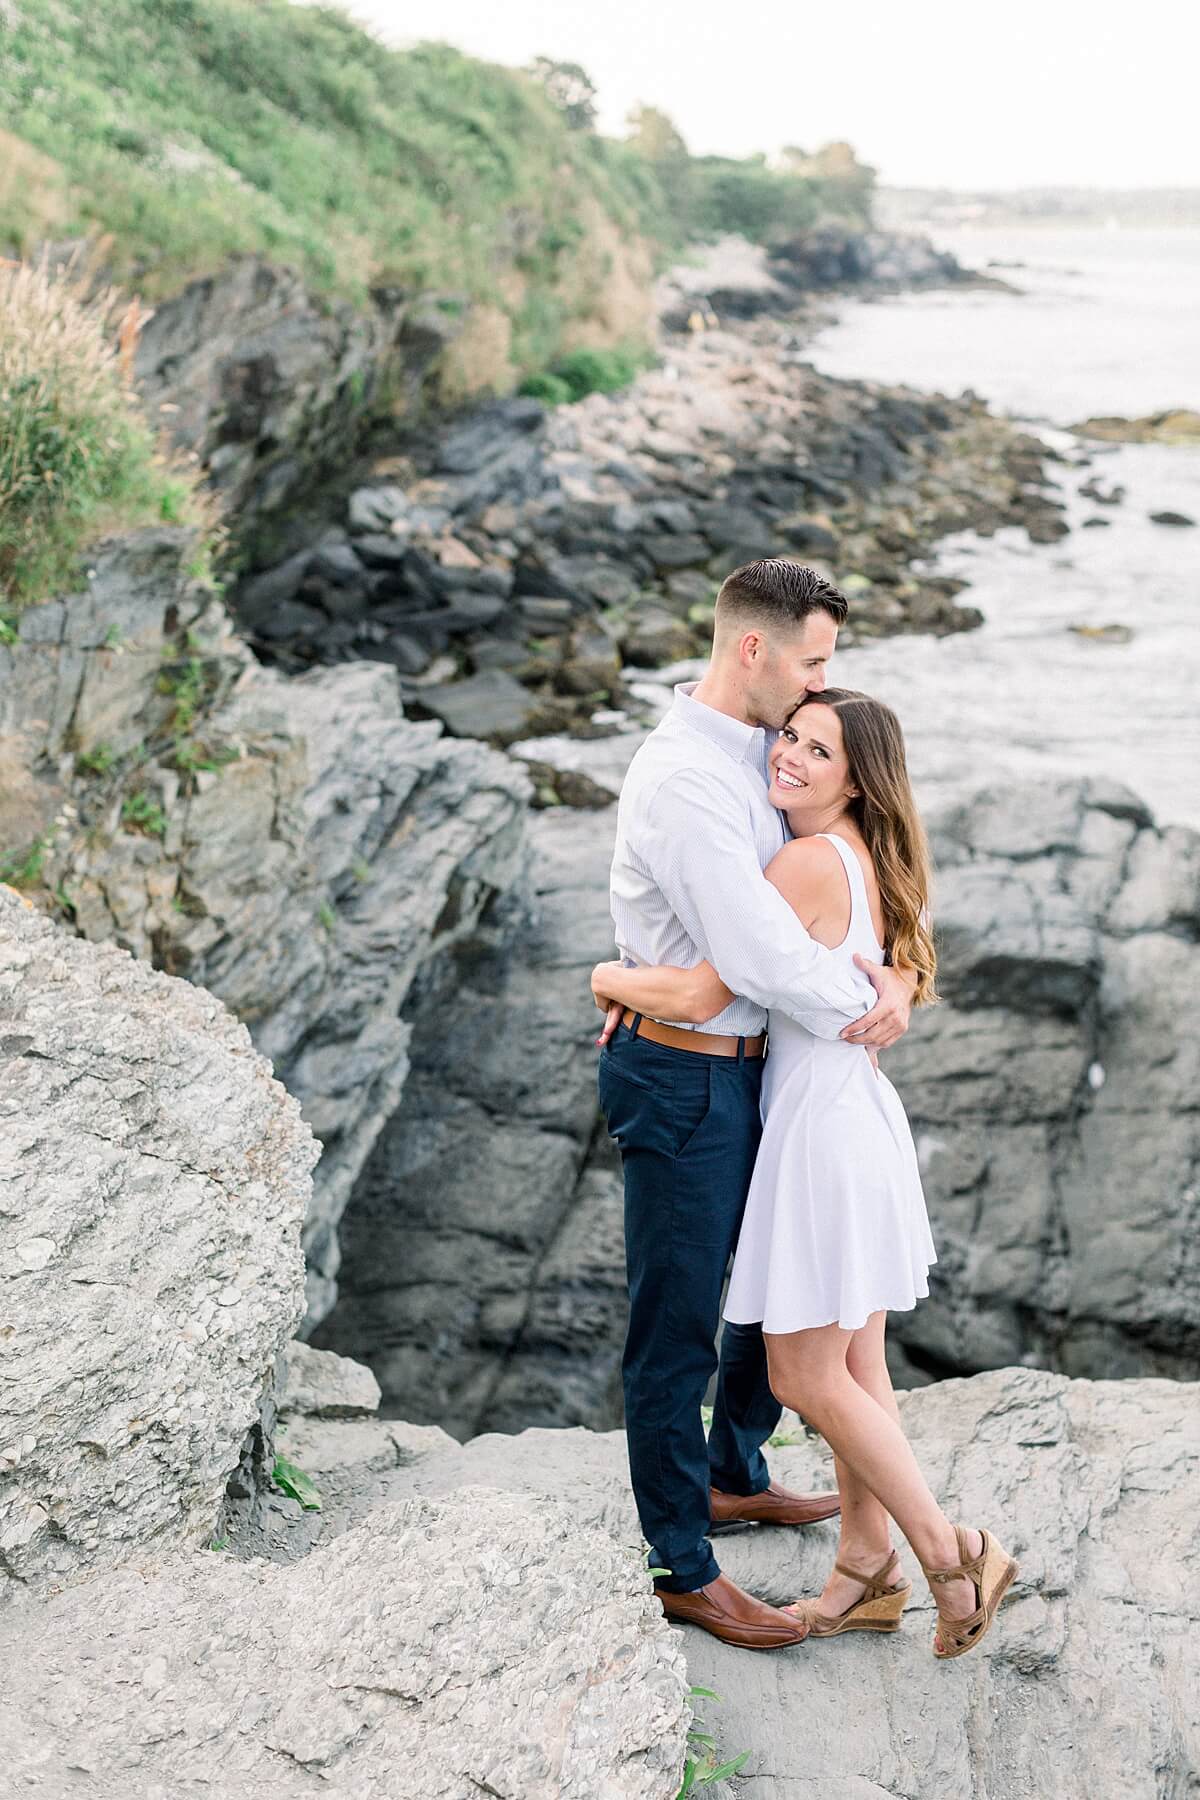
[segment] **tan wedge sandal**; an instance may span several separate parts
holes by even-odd
[[[899,1574],[898,1554],[894,1547],[884,1564],[871,1576],[835,1561],[835,1570],[867,1587],[864,1596],[840,1614],[830,1617],[821,1613],[814,1600],[802,1599],[781,1609],[808,1623],[810,1636],[824,1637],[855,1629],[888,1632],[897,1631],[906,1602],[912,1590],[912,1584],[903,1576],[888,1583],[884,1578],[890,1571]]]
[[[963,1618],[948,1618],[940,1612],[932,1651],[938,1659],[948,1659],[962,1655],[980,1643],[990,1628],[1000,1604],[1019,1571],[1018,1564],[986,1530],[979,1528],[982,1541],[982,1550],[974,1559],[967,1555],[968,1542],[965,1530],[956,1524],[955,1529],[960,1562],[958,1566],[944,1569],[922,1569],[929,1583],[945,1583],[962,1578],[970,1580],[975,1588],[979,1604],[973,1613]]]

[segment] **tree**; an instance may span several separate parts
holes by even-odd
[[[626,118],[631,129],[627,142],[637,153],[653,163],[671,163],[687,161],[688,153],[686,143],[672,121],[666,114],[651,106],[639,105],[632,110]]]
[[[542,86],[553,104],[559,109],[569,129],[585,131],[593,129],[596,115],[595,100],[597,89],[587,74],[579,64],[558,62],[546,57],[537,57],[528,71]]]

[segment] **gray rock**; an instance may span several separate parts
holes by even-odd
[[[202,1552],[170,1557],[135,1572],[101,1575],[84,1588],[11,1613],[0,1627],[6,1708],[0,1736],[5,1765],[24,1793],[56,1800],[83,1781],[96,1800],[187,1792],[202,1769],[206,1793],[232,1800],[263,1784],[284,1797],[309,1794],[316,1784],[363,1800],[468,1800],[484,1791],[511,1800],[667,1800],[677,1792],[690,1713],[682,1653],[651,1594],[636,1544],[623,1549],[600,1531],[581,1529],[570,1507],[475,1487],[439,1501],[416,1498],[378,1511],[356,1528],[286,1568]]]
[[[457,682],[422,687],[420,694],[420,707],[440,721],[454,737],[505,740],[515,739],[528,730],[540,711],[538,697],[503,669],[489,669]]]
[[[164,418],[176,443],[198,456],[241,527],[270,519],[312,486],[316,474],[343,466],[385,366],[403,404],[418,406],[426,380],[461,320],[438,314],[436,332],[428,330],[420,298],[380,293],[365,307],[313,295],[294,270],[273,266],[254,255],[232,258],[218,273],[193,280],[179,294],[159,301],[143,323],[135,352],[135,373],[149,416]]]
[[[1200,1271],[1178,1246],[1191,1240],[1200,1066],[1178,1020],[1200,1003],[1200,953],[1196,952],[1200,838],[1185,830],[1157,831],[1139,797],[1107,782],[1063,782],[987,790],[929,814],[939,872],[936,900],[944,1003],[920,1015],[887,1062],[912,1119],[938,1250],[929,1299],[891,1325],[911,1380],[1029,1360],[1076,1375],[1200,1373]],[[606,1424],[619,1418],[614,1378],[625,1324],[617,1179],[594,1108],[588,968],[612,953],[606,891],[612,815],[575,816],[555,807],[539,815],[531,840],[542,914],[432,993],[428,1017],[414,1018],[418,1072],[349,1213],[346,1298],[322,1340],[374,1366],[388,1407],[471,1431],[491,1421]],[[601,767],[606,745],[568,744],[582,770]],[[555,765],[566,751],[550,741],[520,749]],[[579,1035],[569,1053],[559,1035],[565,1022]]]
[[[939,1256],[928,1300],[892,1323],[896,1338],[917,1365],[938,1373],[1022,1360],[1087,1375],[1200,1374],[1200,1274],[1178,1248],[1189,1237],[1200,1126],[1192,1101],[1200,1076],[1194,1043],[1178,1024],[1200,1000],[1200,952],[1196,949],[1200,838],[1186,830],[1157,831],[1139,798],[1109,784],[1082,782],[989,790],[931,820],[940,872],[935,899],[946,1003],[916,1021],[887,1063],[913,1122]]]
[[[641,603],[631,616],[622,636],[622,645],[626,661],[637,668],[658,668],[694,654],[697,642],[687,625],[666,610],[651,604]]]
[[[314,1341],[370,1363],[384,1391],[384,1410],[469,1433],[493,1424],[612,1423],[626,1302],[620,1188],[607,1139],[596,1132],[595,1040],[598,1018],[586,984],[591,965],[613,953],[606,887],[613,816],[558,807],[532,816],[526,841],[529,899],[460,949],[410,1012],[413,1066],[401,1104],[359,1181],[344,1221],[338,1305],[314,1332]]]
[[[385,531],[393,522],[404,515],[408,507],[407,497],[403,489],[394,485],[359,488],[351,495],[347,510],[347,521],[350,531],[357,533],[371,533]]]
[[[280,1416],[302,1415],[322,1419],[340,1419],[372,1414],[378,1410],[381,1395],[377,1381],[368,1367],[330,1352],[319,1350],[298,1340],[292,1340],[286,1347],[277,1400]]]
[[[0,649],[0,824],[48,842],[40,904],[68,892],[78,930],[95,941],[109,940],[208,987],[244,1018],[324,1146],[305,1238],[311,1316],[319,1317],[335,1294],[337,1219],[374,1138],[399,1099],[406,1073],[408,1030],[397,1015],[423,963],[470,930],[495,893],[507,889],[520,867],[520,832],[529,785],[523,771],[481,745],[446,741],[436,723],[405,719],[396,669],[365,661],[289,679],[257,665],[212,595],[181,572],[194,547],[188,532],[157,530],[97,547],[87,590],[22,612],[17,643]],[[163,670],[185,675],[196,661],[205,687],[190,728],[199,744],[229,759],[185,782],[175,766],[174,695],[161,691]],[[165,808],[163,837],[127,829],[120,812],[133,780]],[[76,752],[104,749],[138,756],[102,780],[73,768]]]
[[[749,1752],[736,1786],[755,1800],[821,1795],[837,1800],[882,1793],[933,1797],[984,1794],[1003,1800],[1062,1793],[1070,1800],[1148,1800],[1183,1792],[1200,1759],[1200,1669],[1190,1621],[1190,1582],[1200,1564],[1194,1491],[1200,1472],[1200,1415],[1191,1385],[1162,1380],[1091,1382],[1028,1369],[1008,1368],[899,1395],[903,1423],[927,1479],[952,1518],[992,1528],[1019,1561],[1021,1573],[984,1645],[950,1669],[932,1658],[933,1607],[916,1562],[900,1534],[895,1538],[914,1589],[899,1633],[886,1639],[858,1632],[763,1659],[723,1645],[700,1631],[676,1628],[691,1681],[722,1697],[696,1706],[726,1757]],[[454,1496],[472,1483],[530,1496],[552,1512],[565,1501],[580,1533],[607,1532],[619,1545],[637,1542],[623,1435],[559,1429],[479,1437],[464,1446],[434,1448],[405,1467],[369,1472],[354,1482],[336,1531],[407,1495]],[[777,1603],[819,1592],[837,1549],[837,1525],[831,1522],[794,1533],[754,1528],[721,1535],[714,1542],[721,1567],[736,1583]],[[829,1486],[833,1473],[827,1449],[790,1415],[768,1459],[773,1476],[799,1491]]]
[[[640,540],[641,546],[657,570],[664,571],[698,567],[706,563],[711,553],[708,541],[696,533],[668,532],[646,536]]]
[[[211,1534],[244,1437],[256,1423],[275,1359],[304,1310],[300,1235],[319,1145],[245,1030],[211,993],[153,970],[112,945],[94,946],[71,936],[0,887],[0,1166],[5,1190],[0,1256],[7,1351],[0,1401],[0,1557],[5,1601],[15,1589],[39,1591],[115,1565],[146,1549],[196,1543]]]
[[[528,397],[512,397],[482,409],[466,424],[449,434],[439,446],[438,468],[457,474],[475,472],[492,459],[506,454],[515,435],[536,432],[545,421],[545,409],[539,400]]]

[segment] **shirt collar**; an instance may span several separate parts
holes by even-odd
[[[736,761],[761,759],[764,749],[774,742],[777,733],[746,724],[692,697],[699,682],[675,684],[672,712],[685,726],[710,740]]]

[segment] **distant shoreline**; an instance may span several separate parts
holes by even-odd
[[[884,186],[877,190],[876,216],[880,224],[896,229],[981,228],[1133,229],[1200,229],[1200,188],[1110,190],[1106,189],[1042,188],[996,191]]]

